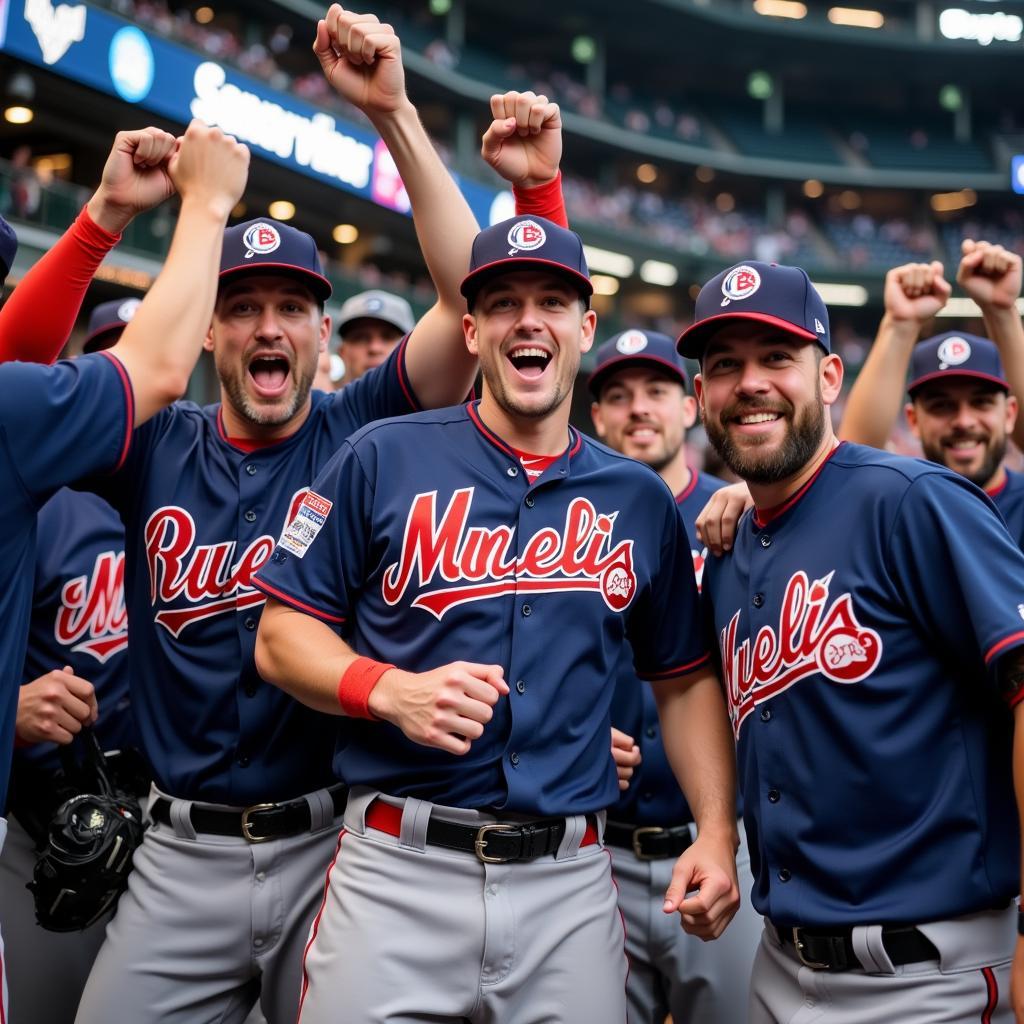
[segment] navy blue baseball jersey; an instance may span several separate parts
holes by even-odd
[[[336,726],[329,717],[314,713],[259,677],[253,659],[256,631],[265,597],[253,587],[252,576],[267,557],[305,490],[348,435],[372,420],[417,408],[405,370],[403,342],[385,364],[335,394],[313,391],[310,415],[294,435],[275,443],[245,451],[226,437],[219,403],[205,408],[176,402],[134,433],[124,466],[110,478],[89,483],[119,511],[126,527],[125,589],[132,637],[128,657],[133,715],[158,786],[177,797],[241,806],[293,797],[335,781],[330,767]]]
[[[334,766],[345,781],[454,806],[489,807],[542,815],[581,813],[605,808],[618,797],[617,780],[609,749],[610,701],[623,646],[629,642],[640,678],[670,677],[690,671],[706,660],[688,541],[670,492],[653,471],[571,431],[569,448],[534,482],[528,481],[515,452],[487,429],[472,404],[373,425],[353,437],[314,484],[310,506],[287,532],[256,580],[266,593],[339,627],[357,652],[416,672],[460,660],[500,664],[511,690],[467,755],[458,756],[414,743],[389,723],[352,720],[344,731]]]
[[[38,517],[38,542],[31,619],[22,683],[27,683],[69,664],[77,675],[93,684],[101,714],[94,731],[106,751],[136,744],[130,713],[127,670],[127,620],[123,584],[124,558],[124,529],[114,509],[97,496],[65,489],[58,491],[42,508]],[[17,755],[57,769],[59,762],[55,744],[38,744],[17,750]]]
[[[1019,546],[1024,550],[1024,475],[1007,470],[1005,483],[999,488],[987,492],[1006,522],[1009,533]]]
[[[15,725],[18,689],[25,658],[34,577],[38,511],[57,489],[78,477],[114,469],[123,459],[135,415],[130,382],[121,364],[105,352],[49,366],[8,362],[0,367],[0,521],[4,526],[0,541],[0,622],[0,698],[3,702],[0,735],[0,807],[5,806]]]
[[[988,499],[964,478],[939,466],[848,443],[840,445],[805,488],[777,510],[742,517],[732,553],[706,562],[702,595],[717,636],[738,757],[745,819],[754,876],[753,905],[777,924],[818,926],[938,920],[1007,904],[1019,886],[1018,830],[1011,771],[1011,715],[998,693],[994,667],[1000,656],[1024,643],[1024,559]]]
[[[674,776],[661,740],[661,729],[654,694],[650,685],[638,681],[627,658],[616,684],[612,707],[612,724],[633,737],[641,751],[642,761],[635,771],[628,788],[608,813],[610,819],[621,822],[668,827],[692,822],[693,816]],[[715,476],[694,471],[686,489],[676,496],[676,503],[690,541],[694,572],[699,591],[707,551],[697,540],[695,528],[696,519],[712,494],[727,484]]]

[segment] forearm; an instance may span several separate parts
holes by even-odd
[[[342,708],[338,698],[338,685],[344,673],[359,656],[325,623],[269,598],[261,619],[255,647],[255,662],[261,677],[313,709],[327,714],[342,715]]]
[[[988,336],[998,348],[1005,376],[1011,392],[1020,401],[1024,401],[1024,325],[1016,308],[1005,309],[983,308],[984,322]],[[1018,446],[1024,449],[1024,416],[1019,416],[1013,432],[1013,439]]]
[[[99,265],[121,237],[97,224],[86,207],[53,247],[30,268],[0,312],[0,362],[16,360],[48,364],[56,359],[69,337],[88,288]]]
[[[166,404],[183,395],[210,325],[216,292],[222,239],[228,212],[199,199],[192,201],[186,197],[181,207],[176,228],[164,267],[116,345],[110,350],[125,366],[133,385],[137,424],[143,422]]]
[[[918,325],[910,321],[894,321],[887,315],[882,318],[878,333],[865,362],[851,389],[838,433],[840,439],[884,449],[899,416],[905,393],[907,371],[919,331]]]
[[[736,779],[734,744],[719,681],[713,673],[706,669],[678,679],[653,684],[665,748],[671,767],[693,813],[699,832],[705,835],[719,833],[736,847],[737,840],[736,815]]]

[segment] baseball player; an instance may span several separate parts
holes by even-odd
[[[900,384],[910,370],[905,413],[909,426],[920,441],[925,457],[961,474],[986,491],[993,500],[1019,544],[1024,544],[1024,477],[1007,470],[1004,460],[1008,440],[1017,428],[1018,406],[999,355],[1006,352],[1012,364],[1024,358],[1024,337],[1015,305],[1021,286],[1021,257],[984,242],[967,242],[957,278],[968,294],[979,302],[994,341],[961,332],[945,332],[918,343],[919,331],[945,304],[952,290],[943,277],[941,264],[909,264],[891,270],[886,278],[885,297],[886,312],[865,366],[852,387],[839,431],[839,437],[883,448],[897,415]]]
[[[669,883],[672,863],[695,839],[693,816],[677,784],[663,748],[653,687],[639,682],[631,663],[618,675],[612,707],[612,723],[628,737],[636,737],[641,758],[624,795],[609,809],[604,841],[611,847],[613,875],[624,920],[630,967],[627,984],[630,1024],[662,1024],[668,1014],[679,1022],[726,1021],[741,1024],[746,1018],[748,995],[746,982],[761,933],[761,920],[745,903],[720,940],[704,944],[652,907]],[[590,412],[599,438],[614,449],[653,467],[671,489],[688,537],[693,538],[695,517],[724,482],[688,466],[684,436],[697,417],[696,400],[687,394],[686,370],[672,339],[658,332],[629,329],[609,339],[598,350],[588,385],[594,399]],[[746,843],[741,841],[736,863],[741,891],[752,886]],[[707,551],[696,546],[690,550],[699,590]]]
[[[1013,778],[1022,779],[1024,747],[1012,754],[1012,729],[1021,727],[1024,686],[1024,559],[988,498],[963,476],[936,465],[836,440],[826,411],[840,393],[844,367],[830,348],[828,312],[803,270],[751,261],[717,274],[697,296],[695,324],[680,336],[680,352],[701,361],[695,387],[708,436],[724,460],[748,484],[756,507],[743,517],[731,553],[706,562],[702,596],[715,630],[737,749],[754,878],[753,903],[767,921],[751,979],[752,1022],[865,1022],[1008,1021],[1021,863]]]
[[[125,587],[133,640],[129,652],[133,711],[157,782],[150,810],[155,822],[135,856],[132,875],[83,994],[77,1021],[89,1024],[130,1016],[133,1022],[241,1021],[257,998],[270,1024],[295,1020],[303,947],[323,889],[323,873],[333,851],[346,795],[330,764],[337,725],[263,682],[251,657],[264,598],[252,581],[286,523],[304,507],[306,489],[346,437],[370,421],[458,400],[469,390],[476,364],[462,339],[463,300],[458,288],[477,227],[467,206],[431,145],[405,93],[398,38],[371,15],[357,15],[333,5],[318,26],[316,48],[327,77],[343,96],[366,111],[390,149],[412,201],[414,220],[438,293],[438,301],[384,363],[337,393],[310,391],[313,369],[332,328],[321,307],[329,293],[312,238],[275,220],[260,219],[230,228],[225,236],[217,303],[207,339],[221,383],[221,402],[205,409],[178,403],[134,436],[123,468],[96,488],[120,511],[126,527]]]
[[[516,217],[480,232],[462,288],[470,311],[464,318],[467,347],[480,358],[485,390],[481,402],[371,425],[348,440],[318,480],[255,582],[270,596],[256,643],[263,675],[323,712],[347,715],[334,766],[352,787],[338,850],[304,959],[302,1024],[334,1021],[343,999],[346,1021],[612,1021],[625,1017],[623,933],[601,836],[603,813],[619,791],[608,743],[611,690],[622,658],[632,656],[640,678],[656,679],[667,747],[701,827],[697,840],[677,861],[663,908],[706,939],[718,935],[736,908],[733,766],[717,679],[705,670],[688,541],[669,489],[649,469],[580,436],[568,423],[573,379],[594,335],[591,287],[579,236],[539,217]]]
[[[64,488],[57,492],[39,511],[35,578],[24,673],[18,701],[15,756],[11,776],[7,839],[0,863],[0,923],[7,934],[18,934],[18,942],[9,950],[6,964],[13,1018],[48,1024],[69,1024],[73,1022],[81,992],[102,939],[109,914],[80,933],[57,933],[37,927],[33,899],[27,888],[50,815],[61,800],[59,744],[67,744],[103,708],[95,731],[104,750],[128,751],[138,747],[131,718],[126,667],[127,625],[123,588],[124,529],[114,510],[98,497]],[[141,303],[139,299],[125,297],[98,305],[91,313],[83,352],[102,351],[115,343]],[[52,983],[55,972],[63,981],[58,988]]]
[[[5,524],[3,574],[0,580],[0,613],[6,626],[0,638],[4,693],[7,704],[0,743],[12,750],[18,692],[28,633],[37,530],[35,513],[60,486],[84,475],[114,469],[124,457],[126,441],[134,425],[148,421],[161,407],[182,394],[199,352],[201,333],[213,305],[215,275],[224,223],[245,187],[249,152],[219,131],[196,123],[190,126],[180,144],[171,137],[155,140],[163,155],[153,167],[183,196],[178,222],[166,264],[134,322],[111,350],[49,367],[16,362],[0,366],[0,427],[4,440],[0,462],[0,518]],[[0,796],[6,806],[9,756],[0,772]],[[7,991],[4,981],[0,1009],[6,1015]],[[161,325],[160,344],[145,340],[156,335]],[[7,822],[0,822],[1,839]]]
[[[340,338],[339,353],[345,368],[342,386],[360,378],[370,369],[381,364],[394,349],[403,336],[410,333],[415,322],[412,310],[407,301],[399,296],[380,290],[369,290],[351,297],[343,305],[339,313],[338,334]]]

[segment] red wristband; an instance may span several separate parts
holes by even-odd
[[[524,188],[513,186],[516,214],[521,215],[531,214],[542,216],[563,227],[569,227],[562,189],[562,178],[560,170],[552,181],[540,185]]]
[[[382,675],[395,665],[382,663],[366,657],[357,657],[346,670],[339,681],[337,693],[338,701],[344,713],[350,717],[374,720],[379,720],[368,708],[369,696]]]

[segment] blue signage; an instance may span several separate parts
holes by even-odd
[[[84,4],[53,4],[51,0],[0,0],[0,16],[6,14],[6,32],[0,25],[0,50],[185,125],[194,117],[218,127],[249,145],[255,156],[261,156],[293,170],[408,215],[409,201],[386,148],[372,131],[341,120],[298,99],[271,89],[242,73],[147,32],[106,11]],[[461,179],[458,183],[480,224],[491,223],[492,209],[505,211],[504,193]]]
[[[1011,161],[1011,186],[1014,192],[1020,194],[1024,194],[1024,155],[1014,155]]]

